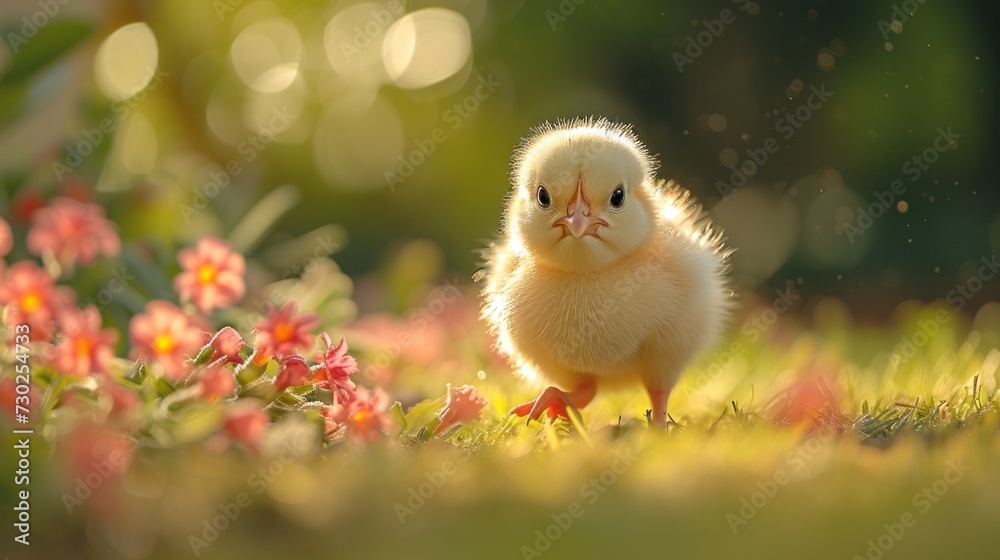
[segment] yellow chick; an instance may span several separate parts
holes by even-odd
[[[685,364],[719,338],[734,299],[726,278],[730,251],[690,193],[671,182],[656,181],[654,174],[658,164],[628,126],[603,120],[578,119],[540,126],[520,143],[513,156],[510,179],[513,187],[506,198],[499,239],[485,250],[486,266],[477,279],[484,281],[482,315],[496,339],[498,348],[526,380],[551,383],[536,399],[515,407],[509,413],[538,420],[545,412],[551,417],[565,416],[567,404],[580,409],[593,399],[598,385],[611,387],[642,383],[650,395],[653,421],[665,425],[667,399]]]

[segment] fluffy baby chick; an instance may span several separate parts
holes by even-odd
[[[515,150],[510,177],[513,186],[506,199],[499,239],[485,250],[486,266],[479,279],[484,280],[482,316],[496,337],[498,347],[524,379],[551,383],[536,399],[515,407],[509,413],[536,419],[547,413],[550,417],[565,416],[567,404],[580,409],[593,399],[598,385],[614,387],[641,383],[650,394],[653,420],[665,425],[667,399],[686,362],[715,342],[727,318],[732,295],[726,279],[730,251],[723,246],[722,237],[685,189],[654,179],[657,163],[627,125],[580,119],[539,126]]]

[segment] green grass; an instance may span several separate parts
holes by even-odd
[[[806,327],[787,315],[755,338],[737,334],[690,369],[672,395],[669,408],[673,420],[666,430],[647,428],[645,395],[638,391],[602,395],[573,422],[539,423],[506,417],[505,410],[535,393],[486,359],[482,340],[456,328],[437,357],[417,364],[399,357],[393,395],[441,395],[445,381],[474,383],[490,402],[481,419],[433,437],[423,428],[441,400],[407,406],[407,427],[396,437],[362,448],[346,444],[320,448],[316,423],[303,414],[287,414],[270,429],[259,457],[249,459],[236,448],[216,452],[204,437],[166,446],[142,444],[125,476],[102,487],[103,496],[67,513],[60,495],[74,486],[62,465],[44,459],[61,421],[57,416],[34,452],[31,555],[14,545],[10,557],[124,557],[191,558],[193,535],[204,539],[201,558],[538,558],[743,558],[925,558],[988,557],[996,551],[997,505],[1000,501],[1000,404],[996,392],[1000,304],[987,304],[973,320],[939,306],[902,305],[889,326],[856,325],[839,302],[830,299],[811,307]],[[890,354],[902,340],[912,339],[941,308],[948,318],[907,360]],[[223,507],[240,513],[214,540],[204,533],[204,521],[219,515]],[[700,375],[736,341],[745,351],[713,375]],[[735,333],[757,311],[751,310],[736,323]],[[377,346],[358,353],[362,365]],[[255,470],[272,468],[269,482]],[[244,493],[250,506],[234,508]]]

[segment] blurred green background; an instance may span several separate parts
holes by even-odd
[[[0,7],[7,48],[0,58],[0,155],[4,212],[15,214],[20,195],[71,191],[80,184],[95,187],[126,240],[176,245],[208,233],[245,239],[245,252],[265,262],[269,251],[329,223],[344,226],[345,242],[336,259],[347,274],[359,278],[391,262],[411,239],[430,239],[411,257],[466,283],[479,264],[476,252],[498,227],[510,152],[521,136],[545,120],[595,114],[630,123],[663,163],[659,175],[692,189],[731,236],[739,287],[765,292],[803,276],[814,293],[843,296],[857,312],[882,316],[905,298],[936,299],[976,272],[975,263],[1000,249],[1000,195],[995,188],[996,42],[985,2],[661,2],[450,0],[370,3],[287,0],[70,1],[65,3],[17,0]],[[750,179],[722,202],[719,186],[771,136],[780,146]],[[863,235],[848,236],[843,229],[898,178],[906,188]],[[914,180],[903,164],[932,147],[941,127],[961,136]],[[114,133],[92,143],[95,153],[73,168],[72,152],[97,136],[102,119],[109,119]],[[263,231],[232,231],[266,193],[274,194],[253,217]],[[40,72],[21,73],[17,64],[54,54]],[[803,110],[814,87],[834,94],[817,108]],[[810,115],[787,136],[789,114]],[[363,285],[358,298],[363,311],[387,305],[365,299]]]

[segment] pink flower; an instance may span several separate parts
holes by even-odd
[[[239,354],[247,345],[238,331],[229,326],[225,326],[213,336],[209,343],[213,349],[213,354],[209,361],[214,362],[218,359],[225,358],[226,362],[236,364],[241,364],[244,360]]]
[[[324,422],[324,440],[331,441],[337,439],[343,436],[346,431],[346,426],[343,422],[346,410],[344,406],[336,403],[333,405],[327,406],[323,406],[321,410],[321,415]]]
[[[101,316],[95,307],[88,306],[81,310],[66,311],[59,317],[59,325],[61,332],[53,361],[56,368],[64,375],[85,376],[94,373],[107,373],[107,369],[113,354],[113,345],[119,336],[114,329],[101,329]]]
[[[255,327],[257,333],[256,342],[257,348],[265,356],[281,356],[294,353],[301,348],[309,349],[315,340],[310,331],[319,325],[319,317],[316,313],[308,312],[296,316],[296,301],[289,301],[280,310],[274,309],[270,310],[267,317],[261,320]]]
[[[228,409],[224,427],[225,431],[235,440],[246,446],[251,453],[256,453],[262,436],[270,421],[268,414],[260,408],[260,404],[249,400],[241,400]]]
[[[386,411],[388,407],[388,397],[382,390],[377,388],[373,392],[361,387],[355,394],[355,398],[348,403],[341,403],[337,402],[325,408],[322,413],[327,426],[327,433],[331,433],[331,427],[335,426],[334,434],[341,428],[346,428],[353,440],[360,442],[379,440],[388,430],[391,420]]]
[[[845,418],[839,407],[840,397],[837,385],[829,381],[829,377],[823,371],[806,371],[785,389],[779,393],[765,406],[765,410],[773,423],[780,425],[808,425],[812,428],[831,427],[840,430],[846,424],[850,424],[850,420]]]
[[[168,379],[175,381],[184,377],[191,371],[192,366],[188,363],[189,357],[195,356],[208,337],[203,325],[169,302],[161,300],[154,300],[146,304],[144,312],[133,317],[129,325],[129,336],[132,346],[130,357],[134,359],[149,359],[159,365]]]
[[[294,354],[284,357],[281,361],[281,368],[275,380],[275,384],[278,390],[282,391],[291,386],[299,386],[308,383],[312,376],[312,372],[301,355]]]
[[[473,386],[466,385],[456,388],[449,383],[447,387],[446,405],[436,413],[440,423],[435,432],[439,433],[458,422],[462,422],[478,418],[480,412],[487,402],[477,391]]]
[[[215,362],[202,369],[196,374],[200,391],[201,397],[211,401],[213,401],[221,397],[232,395],[237,385],[233,375],[228,368],[224,367],[221,363]]]
[[[62,266],[70,268],[78,262],[85,265],[94,262],[99,255],[114,256],[120,252],[120,241],[111,224],[105,217],[104,209],[97,204],[85,203],[69,198],[61,197],[52,200],[48,206],[35,212],[33,216],[33,224],[27,236],[27,248],[34,254],[54,257]]]
[[[75,305],[74,293],[68,288],[55,285],[55,279],[46,271],[31,261],[21,261],[14,264],[8,269],[6,277],[0,284],[0,305],[7,306],[7,323],[11,326],[26,323],[30,329],[30,336],[32,341],[50,340],[55,329],[57,316],[65,309]]]
[[[320,365],[316,378],[327,382],[330,390],[340,394],[340,398],[346,401],[350,401],[354,399],[355,384],[349,376],[359,371],[358,364],[355,358],[347,355],[348,349],[346,340],[343,336],[338,346],[332,348],[331,340],[328,334],[324,332],[320,336],[327,348],[326,352],[317,352],[316,358]]]
[[[0,217],[0,258],[4,257],[12,250],[14,241],[12,231],[7,221]]]
[[[233,250],[223,241],[214,237],[203,237],[194,248],[182,249],[178,254],[178,260],[183,270],[174,280],[174,288],[180,295],[182,302],[192,301],[204,314],[214,309],[228,307],[243,297],[245,290],[244,276],[246,265],[243,256]]]

